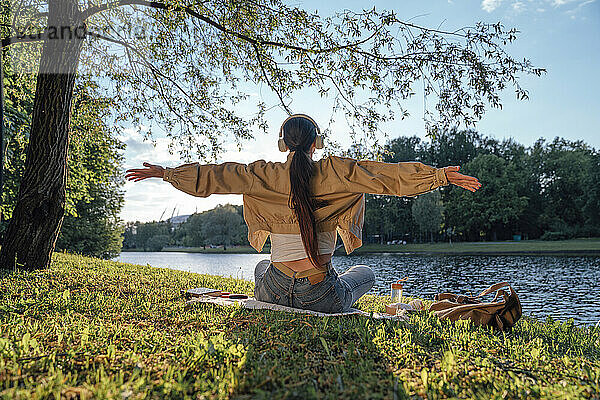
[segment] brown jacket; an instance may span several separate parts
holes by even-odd
[[[338,231],[348,254],[362,245],[362,228],[364,220],[365,202],[364,193],[403,196],[413,196],[425,193],[448,184],[444,169],[432,167],[419,162],[388,163],[373,161],[359,161],[349,158],[329,156],[315,162],[315,169],[311,192],[319,199],[329,201],[327,205],[315,211],[317,231]],[[286,163],[259,160],[249,164],[230,162],[219,164],[201,164],[197,162],[165,169],[163,180],[169,182],[176,188],[193,196],[206,197],[212,194],[243,194],[243,216],[248,227],[248,239],[253,248],[260,252],[270,233],[300,233],[296,217],[288,206],[290,186],[288,169],[294,152],[289,153]]]

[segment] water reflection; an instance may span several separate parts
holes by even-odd
[[[600,320],[600,301],[596,292],[600,276],[600,257],[522,256],[461,256],[384,254],[353,256],[336,256],[332,261],[339,273],[354,265],[361,264],[372,266],[377,278],[373,292],[377,294],[389,294],[389,285],[393,280],[406,276],[410,278],[406,283],[404,292],[408,296],[416,296],[431,299],[434,294],[441,292],[468,293],[477,294],[494,282],[509,281],[519,296],[526,314],[540,318],[548,316],[562,320],[573,318],[576,323],[594,324]],[[270,256],[263,254],[209,254],[166,252],[124,252],[114,260],[132,263],[202,273],[229,276],[252,280],[254,268],[257,262]]]

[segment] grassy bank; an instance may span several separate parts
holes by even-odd
[[[267,311],[255,311],[198,304],[186,309],[178,291],[186,288],[207,286],[251,294],[252,284],[246,281],[140,266],[55,253],[51,269],[30,273],[16,272],[0,273],[0,397],[5,398],[193,398],[445,398],[598,398],[600,394],[600,329],[575,327],[571,324],[522,318],[511,333],[500,334],[465,323],[453,325],[423,313],[412,317],[409,323],[372,320],[364,317],[320,318]],[[360,309],[381,311],[386,298],[367,297],[358,304]]]
[[[233,247],[229,247],[225,250],[222,248],[211,248],[207,247],[205,250],[203,247],[186,247],[182,248],[178,247],[165,247],[162,251],[184,252],[193,253],[206,253],[213,254],[217,253],[230,254],[257,254],[257,251],[253,247],[249,246],[235,246]],[[264,246],[261,252],[263,254],[270,254],[270,246]]]
[[[551,254],[600,255],[600,237],[591,239],[578,239],[555,241],[527,240],[528,241],[476,242],[436,243],[393,245],[366,244],[354,251],[353,255],[372,253],[396,253],[429,254],[494,255],[504,255]],[[231,254],[238,253],[247,254],[256,252],[251,246],[237,246],[226,249],[218,248],[186,247],[188,248],[166,247],[162,251],[169,251],[199,253],[218,253]],[[346,255],[345,251],[342,246],[336,251],[335,255]],[[266,245],[261,253],[270,253],[270,248]]]
[[[467,254],[541,254],[589,254],[600,255],[600,238],[594,238],[592,239],[577,239],[557,241],[548,241],[534,240],[520,241],[480,242],[434,243],[418,244],[396,245],[387,245],[367,244],[354,251],[358,254],[365,253],[397,252],[404,253],[416,253]]]

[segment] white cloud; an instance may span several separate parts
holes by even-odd
[[[483,0],[481,4],[482,9],[487,12],[490,13],[496,9],[501,5],[502,0]]]
[[[597,0],[550,0],[548,1],[553,7],[557,8],[564,5],[571,4],[577,4],[577,6],[572,10],[571,11],[580,9],[581,8],[587,5],[595,2]]]
[[[587,6],[597,1],[595,0],[579,0],[581,1],[577,1],[577,5],[568,10],[565,11],[565,14],[569,16],[571,20],[575,20],[579,16],[580,18],[585,19],[586,18],[585,14],[581,15],[582,13],[582,9]]]
[[[512,4],[512,6],[513,10],[518,13],[525,11],[526,8],[524,3],[520,1],[517,1]]]
[[[577,6],[573,11],[573,12],[577,12],[578,11],[582,8],[586,6],[595,2],[597,1],[595,0],[585,0],[587,1],[580,2]]]
[[[512,10],[516,13],[521,13],[527,11],[529,5],[531,10],[535,9],[536,13],[541,13],[545,12],[548,6],[549,6],[555,9],[561,9],[565,11],[567,15],[572,17],[572,15],[578,13],[582,8],[598,1],[599,0],[527,0],[529,1],[521,0],[512,0],[511,5]],[[481,7],[486,12],[490,13],[497,10],[502,4],[503,0],[482,0]]]

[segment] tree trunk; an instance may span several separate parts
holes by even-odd
[[[81,20],[77,2],[73,0],[50,0],[48,4],[48,23],[47,36],[44,40],[37,81],[30,135],[26,156],[25,171],[20,184],[18,199],[4,237],[3,245],[0,252],[0,269],[24,268],[29,270],[48,267],[62,223],[65,207],[68,138],[70,113],[75,77],[82,45],[85,34],[85,27]]]

